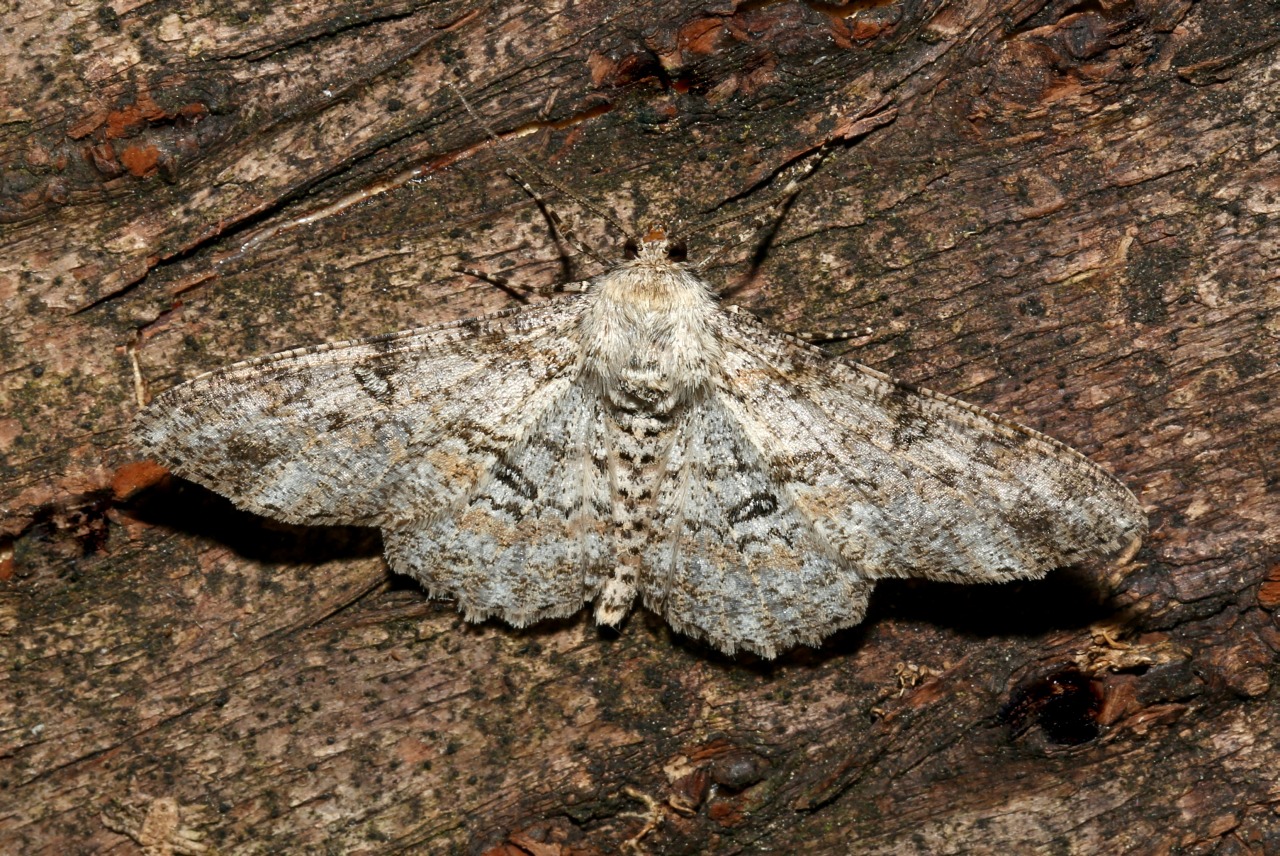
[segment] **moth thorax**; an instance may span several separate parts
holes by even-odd
[[[704,388],[720,354],[711,327],[714,304],[704,283],[687,271],[673,265],[655,266],[632,264],[606,274],[593,285],[590,309],[584,314],[583,325],[587,366],[600,380],[603,393],[618,407],[638,412],[665,413],[680,405]]]

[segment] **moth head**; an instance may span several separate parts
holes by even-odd
[[[678,263],[687,260],[687,246],[682,239],[670,238],[664,226],[656,225],[639,238],[629,237],[624,246],[624,257],[628,260],[637,260],[653,262]]]

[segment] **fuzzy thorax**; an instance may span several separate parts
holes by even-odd
[[[584,346],[584,369],[596,377],[609,401],[624,410],[658,414],[669,412],[692,398],[707,382],[720,358],[720,347],[711,329],[716,303],[710,287],[682,264],[669,260],[666,240],[642,242],[637,257],[594,279],[588,290],[589,306],[582,318],[581,329]]]

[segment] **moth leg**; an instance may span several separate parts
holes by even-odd
[[[496,274],[492,274],[479,269],[465,266],[459,266],[451,269],[455,272],[476,278],[493,285],[498,288],[505,291],[522,291],[526,290],[517,286],[513,286],[509,278]]]
[[[849,329],[806,331],[790,333],[794,337],[813,344],[824,344],[841,342],[867,335],[872,332],[870,328],[861,330]]]
[[[525,295],[533,294],[542,296],[561,293],[580,293],[585,292],[589,281],[585,280],[541,286],[529,286],[512,282],[509,278],[470,267],[460,266],[453,268],[454,272],[477,278],[509,293],[518,300],[524,301]]]
[[[814,344],[825,344],[845,341],[869,335],[873,332],[870,328],[859,330],[851,329],[845,329],[818,331],[786,332],[791,337]],[[735,304],[724,306],[728,313],[748,316],[754,320],[764,322],[758,317]]]

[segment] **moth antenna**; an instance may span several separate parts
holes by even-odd
[[[506,146],[506,141],[476,112],[462,92],[452,81],[446,79],[445,83],[454,93],[473,120],[497,146],[501,147],[523,167],[540,181],[554,189],[612,226],[630,240],[639,240],[637,236],[613,216],[606,211],[575,192],[551,176],[520,153]],[[593,258],[600,259],[599,253],[591,252]]]
[[[530,196],[556,232],[575,250],[590,257],[606,268],[611,266],[609,261],[577,235],[573,230],[534,188],[514,169],[506,169],[505,174],[514,181]]]
[[[751,255],[750,265],[746,273],[741,276],[735,284],[721,291],[722,297],[731,293],[756,276],[780,229],[795,197],[793,195],[780,206],[781,210],[757,214],[741,232],[733,239],[722,243],[695,266],[700,271],[713,262],[727,250],[740,246],[758,234],[761,229],[773,219],[772,225],[765,234],[763,239]]]
[[[776,235],[782,219],[802,190],[806,181],[825,160],[830,150],[830,144],[825,144],[816,151],[808,156],[776,197],[759,202],[741,211],[717,218],[680,235],[685,238],[717,228],[725,223],[751,217],[749,225],[735,239],[723,243],[695,265],[698,270],[704,269],[727,250],[739,246],[771,220],[777,220],[769,237]],[[757,261],[753,266],[753,270],[759,266]]]

